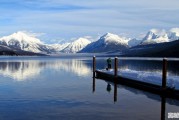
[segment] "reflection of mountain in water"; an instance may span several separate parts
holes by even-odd
[[[51,69],[61,70],[65,70],[65,71],[74,73],[79,76],[83,76],[87,75],[91,73],[91,71],[90,67],[87,66],[84,61],[78,60],[66,60],[62,61],[57,61],[49,63],[48,62],[48,67],[53,68]]]
[[[83,62],[85,61],[75,60],[67,60],[49,61],[44,61],[37,60],[33,61],[15,61],[17,62],[12,61],[4,62],[0,62],[0,75],[7,76],[12,78],[18,81],[26,80],[30,78],[34,77],[40,74],[40,72],[44,70],[45,69],[49,69],[49,68],[53,70],[58,70],[56,71],[64,70],[67,72],[71,72],[79,76],[83,76],[87,75],[91,73],[91,69]]]
[[[0,74],[4,76],[7,76],[20,81],[37,75],[41,72],[39,71],[41,71],[38,63],[33,61],[29,62],[31,63],[27,62],[1,62],[0,65]]]

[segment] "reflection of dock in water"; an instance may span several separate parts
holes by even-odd
[[[119,90],[122,86],[122,90],[123,89],[127,90],[135,94],[140,94],[144,95],[148,98],[152,99],[153,100],[160,101],[161,103],[160,109],[161,111],[160,110],[161,116],[160,115],[161,119],[161,120],[165,120],[166,117],[167,119],[166,107],[166,103],[172,105],[179,106],[179,101],[174,99],[167,99],[165,95],[159,95],[161,96],[151,93],[140,90],[130,87],[118,84],[116,81],[118,79],[114,79],[114,82],[113,82],[106,80],[105,81],[107,84],[107,86],[106,90],[108,91],[107,89],[109,89],[113,88],[113,99],[114,103],[118,101],[120,102],[120,100],[118,100],[118,97],[122,97],[123,96],[118,96],[118,88]],[[92,89],[93,93],[95,92],[96,86],[96,80],[94,76],[93,78]],[[109,87],[109,84],[111,88],[107,88]],[[100,80],[99,78],[98,80]]]
[[[118,84],[116,83],[114,83],[107,81],[106,80],[107,84],[106,91],[109,92],[111,92],[112,88],[113,85],[114,91],[113,90],[114,93],[114,102],[117,102],[117,90]],[[93,77],[92,90],[93,94],[95,92],[96,88],[96,81],[95,77]]]
[[[179,90],[174,89],[167,86],[167,59],[163,59],[163,63],[162,78],[162,85],[159,85],[142,81],[140,81],[136,79],[126,77],[119,75],[118,74],[118,60],[119,59],[115,58],[114,67],[114,74],[110,74],[110,73],[99,70],[96,70],[96,60],[94,56],[93,59],[93,77],[95,77],[101,79],[107,80],[117,84],[121,84],[124,85],[138,89],[147,91],[153,93],[158,94],[162,96],[172,98],[179,99]]]

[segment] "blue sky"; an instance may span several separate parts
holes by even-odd
[[[40,39],[46,43],[50,43],[57,42],[60,40],[68,40],[80,37],[87,36],[91,36],[95,38],[108,32],[109,32],[130,37],[137,37],[145,33],[150,29],[154,28],[163,29],[167,30],[174,27],[179,27],[179,0],[115,0],[8,0],[0,0],[0,37],[11,34],[18,31],[26,31],[36,33]]]

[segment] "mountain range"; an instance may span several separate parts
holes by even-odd
[[[127,49],[124,51],[122,51],[122,55],[121,53],[118,54],[121,54],[121,56],[132,57],[179,57],[179,40],[175,40],[177,41],[165,42],[164,42],[156,44],[152,44],[140,45]]]
[[[59,44],[45,44],[39,39],[31,35],[21,31],[11,34],[13,35],[5,36],[0,38],[0,54],[3,55],[9,54],[10,55],[27,55],[25,54],[32,55],[39,55],[47,54],[72,53],[113,53],[117,52],[124,55],[124,54],[129,55],[133,54],[135,55],[137,50],[139,54],[143,51],[148,52],[146,53],[157,50],[160,45],[160,51],[163,45],[162,49],[164,49],[171,44],[174,46],[175,45],[171,43],[179,44],[178,43],[174,41],[179,39],[179,28],[173,28],[169,30],[170,31],[155,29],[151,29],[142,39],[121,37],[121,36],[115,34],[109,33],[107,33],[103,35],[97,40],[93,42],[85,38],[81,37],[71,42],[66,42]],[[147,49],[145,48],[150,48],[148,47],[153,48],[152,50]]]
[[[166,42],[170,42],[176,40],[178,40],[179,38],[179,29],[175,28],[171,29],[170,31],[166,32],[165,30],[151,29],[142,40],[141,44],[145,45],[148,44],[153,44]]]
[[[92,42],[85,38],[80,38],[71,43],[62,50],[61,51],[61,52],[68,53],[75,53],[80,51],[84,48],[89,44]]]
[[[107,33],[101,37],[100,38],[100,39],[88,45],[80,51],[79,52],[83,53],[87,53],[91,52],[89,53],[100,52],[106,52],[116,50],[120,50],[127,49],[129,47],[128,44],[128,40],[125,38],[120,37],[117,35],[111,33]]]
[[[51,48],[47,45],[43,44],[40,40],[36,38],[19,31],[20,32],[15,33],[11,35],[0,38],[0,45],[6,46],[12,49],[17,50],[21,50],[37,53],[48,53],[53,52],[53,49]]]

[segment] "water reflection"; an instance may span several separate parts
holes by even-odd
[[[117,78],[115,78],[114,83],[114,103],[117,102]]]
[[[160,101],[160,118],[161,120],[165,120],[167,117],[166,107],[166,103],[170,105],[179,106],[179,102],[178,100],[166,98],[165,96],[161,95],[161,96],[150,93],[140,90],[125,86],[115,83],[117,82],[112,83],[114,82],[111,82],[104,80],[107,84],[107,92],[110,88],[110,91],[112,86],[114,87],[113,98],[114,103],[118,102],[116,101],[121,102],[117,100],[118,96],[118,89],[124,89],[131,92],[132,93],[137,94],[135,95],[140,94],[145,95],[147,98],[152,99],[158,101]],[[95,85],[96,80],[94,78],[93,81],[93,85]],[[93,87],[97,87],[98,86],[93,86]],[[122,97],[124,96],[119,96]],[[99,78],[98,80],[100,80]],[[92,88],[94,89],[96,88]]]
[[[0,75],[5,76],[7,76],[14,79],[18,81],[21,81],[29,79],[37,76],[45,69],[50,69],[54,70],[59,71],[63,70],[67,72],[71,72],[79,76],[83,76],[88,75],[92,72],[91,71],[90,67],[87,66],[84,61],[76,60],[72,59],[74,60],[64,60],[46,61],[35,60],[33,61],[12,61],[0,62]]]
[[[79,76],[85,76],[90,74],[91,72],[91,70],[89,66],[86,66],[88,65],[84,62],[86,61],[76,60],[72,59],[74,60],[68,60],[60,61],[52,62],[49,64],[51,65],[46,67],[50,67],[57,70],[64,70],[68,72],[71,72]]]
[[[124,120],[129,119],[133,120],[144,119],[160,119],[161,109],[161,97],[156,95],[150,94],[142,91],[112,83],[99,80],[95,80],[95,78],[91,78],[92,72],[91,65],[92,67],[92,59],[86,60],[65,59],[61,58],[47,59],[31,59],[23,58],[27,60],[8,60],[0,63],[0,75],[1,79],[0,90],[0,114],[1,112],[0,118],[5,119],[27,119],[25,118],[43,120],[52,118],[57,119],[61,118],[68,119],[90,119],[115,120],[120,119]],[[166,99],[166,110],[165,112],[167,117],[167,112],[177,112],[179,104],[175,101],[170,99]],[[18,77],[14,80],[32,80],[29,82],[15,82],[9,81],[9,77],[13,78],[16,72],[18,73]],[[105,90],[110,83],[111,89],[110,94]],[[129,65],[136,67],[138,66],[143,67],[137,64],[137,66],[130,64]],[[28,68],[28,72],[24,73]],[[104,63],[106,64],[106,62],[103,58]],[[103,66],[101,63],[97,64]],[[94,94],[90,92],[96,92]],[[129,69],[132,67],[128,67]],[[19,73],[21,76],[19,77]],[[167,105],[170,104],[171,106]]]
[[[165,116],[166,104],[166,98],[163,96],[161,96],[161,120],[165,120]]]
[[[30,62],[1,62],[0,65],[0,74],[4,76],[7,76],[19,81],[24,80],[28,78],[30,78],[39,74],[43,66],[41,62],[37,62],[31,61],[33,62],[28,63]]]
[[[93,94],[95,92],[95,88],[96,84],[95,85],[96,81],[95,83],[95,77],[93,77],[93,79],[92,90]]]
[[[117,82],[111,83],[106,81],[107,83],[106,91],[110,93],[112,89],[112,84],[114,87],[114,103],[117,102]],[[95,77],[93,77],[92,88],[93,94],[95,92],[96,86],[96,81]],[[116,78],[115,81],[117,80]]]
[[[111,86],[108,82],[107,87],[106,89],[108,93],[109,92],[111,91]]]

